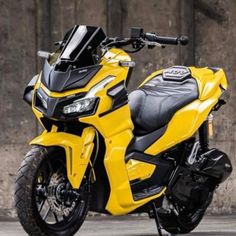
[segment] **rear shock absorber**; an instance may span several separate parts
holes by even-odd
[[[200,145],[202,152],[205,152],[209,150],[209,140],[208,125],[208,118],[207,121],[206,119],[200,127],[199,130],[199,139]]]

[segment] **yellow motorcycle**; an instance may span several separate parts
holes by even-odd
[[[198,225],[211,201],[214,191],[232,172],[232,166],[228,157],[225,153],[215,148],[209,148],[208,140],[213,131],[212,120],[212,113],[216,111],[224,104],[223,95],[227,87],[227,81],[223,70],[215,67],[198,68],[194,67],[176,66],[156,71],[146,78],[138,88],[128,94],[127,87],[135,63],[131,60],[129,53],[137,52],[146,46],[150,49],[167,45],[187,45],[188,37],[165,37],[150,33],[145,33],[142,28],[132,28],[130,38],[108,38],[100,27],[77,25],[67,33],[62,41],[56,43],[58,49],[53,53],[38,51],[39,56],[44,57],[45,61],[42,71],[31,80],[25,90],[24,99],[30,106],[44,130],[40,135],[31,141],[32,148],[25,157],[17,173],[15,197],[17,213],[24,230],[30,235],[70,236],[76,233],[84,221],[89,210],[114,216],[145,212],[156,221],[158,234],[162,236],[162,228],[173,234],[190,232]]]

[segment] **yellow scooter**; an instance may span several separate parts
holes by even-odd
[[[40,135],[31,141],[32,148],[23,161],[17,175],[15,197],[18,216],[23,227],[29,235],[37,235],[70,236],[76,233],[84,221],[89,210],[114,215],[123,215],[134,213],[147,212],[156,222],[159,235],[162,235],[162,228],[173,234],[190,232],[198,225],[211,201],[215,188],[229,176],[232,170],[232,166],[228,157],[224,152],[214,148],[209,148],[208,139],[212,132],[212,113],[220,108],[225,103],[222,96],[227,87],[227,82],[223,69],[208,67],[202,68],[175,66],[153,72],[137,89],[128,94],[127,87],[135,63],[131,60],[129,53],[137,52],[146,46],[150,49],[167,45],[186,45],[188,41],[187,37],[164,37],[151,33],[144,33],[143,28],[132,28],[130,38],[108,38],[100,27],[77,25],[67,33],[62,41],[56,43],[58,49],[53,53],[38,51],[39,56],[46,58],[42,71],[31,80],[25,90],[24,99],[30,106],[44,130]]]

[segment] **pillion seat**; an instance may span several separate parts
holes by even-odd
[[[169,68],[163,71],[163,73],[156,76],[151,79],[146,83],[144,85],[133,91],[129,95],[129,104],[131,111],[131,116],[135,127],[134,132],[137,135],[143,135],[149,133],[162,127],[166,125],[171,119],[175,113],[177,111],[186,105],[198,98],[198,86],[196,80],[192,78],[189,70],[187,67],[177,66]]]

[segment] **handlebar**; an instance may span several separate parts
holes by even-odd
[[[154,34],[156,33],[144,33],[142,28],[131,28],[131,37],[129,38],[110,38],[108,37],[103,41],[102,46],[106,48],[111,47],[124,47],[130,45],[132,45],[133,49],[136,49],[132,51],[125,50],[128,52],[136,52],[140,50],[145,46],[148,46],[148,48],[152,48],[156,46],[163,47],[165,47],[165,45],[180,45],[184,46],[188,44],[188,36],[172,37],[161,36]]]

